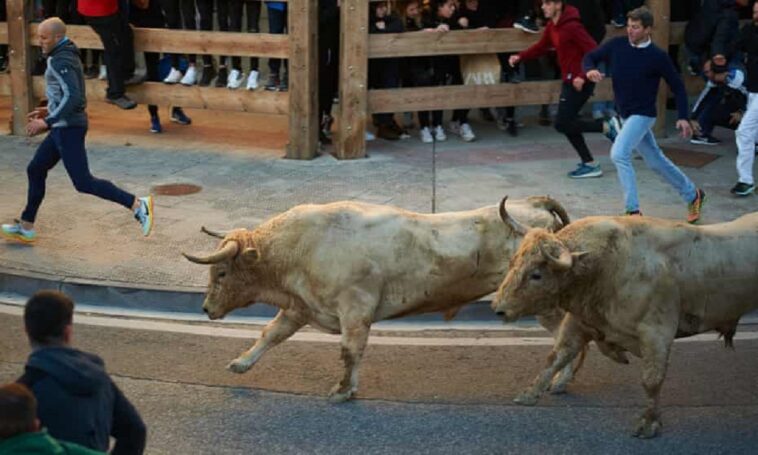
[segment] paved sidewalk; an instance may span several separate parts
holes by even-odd
[[[145,240],[130,212],[117,205],[75,192],[62,166],[56,167],[49,175],[47,194],[37,222],[39,240],[31,247],[0,241],[0,264],[4,272],[19,275],[49,276],[55,281],[77,281],[139,289],[148,288],[202,292],[207,280],[206,269],[183,260],[180,251],[201,252],[213,250],[217,241],[200,233],[200,225],[216,228],[250,227],[297,204],[353,200],[394,205],[415,211],[430,212],[434,203],[437,211],[465,210],[498,203],[504,194],[514,197],[548,194],[563,203],[573,218],[597,214],[618,214],[624,209],[615,170],[608,157],[610,143],[599,134],[587,135],[590,148],[601,162],[605,175],[598,179],[572,180],[564,176],[578,161],[567,141],[550,127],[537,126],[533,118],[525,117],[526,127],[516,139],[496,130],[493,124],[473,123],[479,140],[468,144],[453,136],[436,146],[434,169],[432,147],[414,138],[394,143],[378,140],[369,144],[369,159],[339,162],[328,154],[311,161],[282,160],[280,149],[248,147],[243,153],[239,146],[220,148],[196,138],[187,140],[191,148],[177,150],[172,147],[145,147],[140,139],[150,133],[131,129],[128,143],[122,136],[97,134],[96,123],[88,147],[92,174],[112,181],[138,195],[147,194],[155,184],[188,183],[202,186],[202,192],[181,197],[156,196],[156,222],[152,236]],[[735,199],[728,192],[736,180],[733,134],[725,130],[716,130],[725,143],[716,147],[695,146],[675,137],[661,141],[682,148],[721,156],[701,169],[682,167],[708,194],[703,223],[721,222],[758,209],[758,198]],[[5,223],[18,216],[25,202],[26,180],[25,167],[39,140],[0,136],[0,217]],[[685,219],[686,207],[677,194],[641,163],[635,160],[644,215]]]

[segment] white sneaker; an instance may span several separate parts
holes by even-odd
[[[448,127],[448,131],[456,135],[461,135],[461,124],[457,121],[451,121]]]
[[[256,90],[258,87],[258,78],[259,74],[257,70],[252,70],[249,75],[247,80],[246,89],[249,90]]]
[[[191,86],[196,84],[198,80],[198,74],[195,65],[190,65],[187,71],[181,79],[180,82],[183,85],[187,86]]]
[[[370,141],[374,141],[376,138],[376,136],[371,132],[367,130],[365,132],[365,141],[370,142]]]
[[[434,134],[435,140],[439,142],[446,141],[447,137],[441,125],[440,125],[434,128]]]
[[[239,88],[242,84],[244,80],[244,75],[238,69],[233,69],[230,73],[228,77],[227,88],[234,90]]]
[[[423,143],[432,143],[434,140],[431,133],[430,129],[427,127],[423,127],[420,132],[420,137]]]
[[[154,205],[152,196],[139,197],[140,205],[134,212],[134,217],[140,224],[143,235],[146,237],[150,235],[153,226],[154,216]]]
[[[167,84],[175,84],[180,82],[183,76],[183,74],[177,69],[172,67],[167,77],[165,78],[164,78],[163,82]]]
[[[460,135],[462,139],[466,142],[470,142],[475,141],[476,137],[468,123],[464,123],[460,125]]]
[[[100,65],[100,67],[98,77],[99,80],[106,80],[107,78],[107,69],[105,65]]]

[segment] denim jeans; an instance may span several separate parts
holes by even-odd
[[[633,115],[624,119],[622,128],[615,140],[611,149],[611,158],[616,166],[620,183],[623,191],[626,211],[632,211],[639,210],[639,204],[635,172],[631,161],[632,152],[636,149],[643,158],[647,166],[658,174],[667,182],[677,190],[684,201],[690,203],[696,196],[696,187],[690,179],[664,155],[656,142],[652,129],[656,118],[637,115]]]
[[[758,93],[749,93],[747,108],[736,132],[736,140],[738,151],[737,164],[738,178],[739,182],[750,184],[754,184],[753,170],[753,166],[755,155],[755,144],[758,137]]]

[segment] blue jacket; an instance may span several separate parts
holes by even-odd
[[[95,355],[67,347],[45,347],[32,351],[25,368],[25,374],[17,381],[31,388],[38,402],[38,417],[43,425],[54,438],[78,444],[95,450],[108,451],[110,435],[117,439],[112,454],[142,454],[145,446],[146,434],[145,425],[136,410],[112,381],[105,370],[103,361]]]
[[[48,101],[48,116],[44,119],[49,128],[70,127],[87,127],[88,123],[86,111],[86,94],[82,67],[78,48],[68,38],[64,38],[54,47],[47,57],[47,68],[45,73],[46,89],[46,94]]]

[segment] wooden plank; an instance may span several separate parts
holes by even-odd
[[[368,105],[368,92],[367,88],[368,74],[368,11],[369,3],[365,0],[342,0],[340,9],[341,19],[340,47],[341,51],[340,64],[340,90],[339,130],[337,135],[336,154],[338,159],[349,159],[362,158],[366,156],[365,143],[365,130],[367,121]]]
[[[287,35],[260,33],[215,32],[157,29],[145,28],[134,28],[135,43],[136,51],[160,52],[173,53],[242,56],[254,56],[276,58],[287,58],[289,53],[289,41]],[[79,47],[85,49],[102,49],[102,43],[99,37],[89,26],[71,25],[67,27],[67,35]],[[29,33],[32,38],[36,37],[37,24],[31,24]],[[36,44],[36,38],[31,41]]]
[[[12,98],[12,133],[16,135],[26,135],[27,114],[33,110],[34,102],[31,87],[31,76],[32,60],[28,29],[28,21],[30,17],[30,2],[23,0],[7,0],[7,8],[9,47],[10,82]]]
[[[368,97],[369,113],[379,113],[406,112],[429,110],[448,110],[466,108],[514,106],[549,104],[558,102],[562,81],[525,82],[518,84],[504,84],[472,86],[451,86],[395,89],[370,90]],[[596,88],[594,97],[589,101],[608,100],[613,99],[610,78],[601,82]]]
[[[8,31],[7,22],[0,22],[0,44],[8,44],[9,40],[8,39]]]
[[[652,37],[655,44],[667,53],[670,40],[670,0],[649,0],[648,5],[654,17],[653,33]],[[654,130],[655,135],[659,137],[665,137],[666,133],[666,106],[669,88],[665,81],[661,80],[657,98],[657,115]]]
[[[289,141],[286,148],[286,158],[295,159],[311,159],[317,156],[319,123],[318,98],[318,57],[317,34],[318,22],[317,17],[318,7],[316,3],[310,0],[292,0],[288,6],[288,27],[290,43],[289,74]]]

